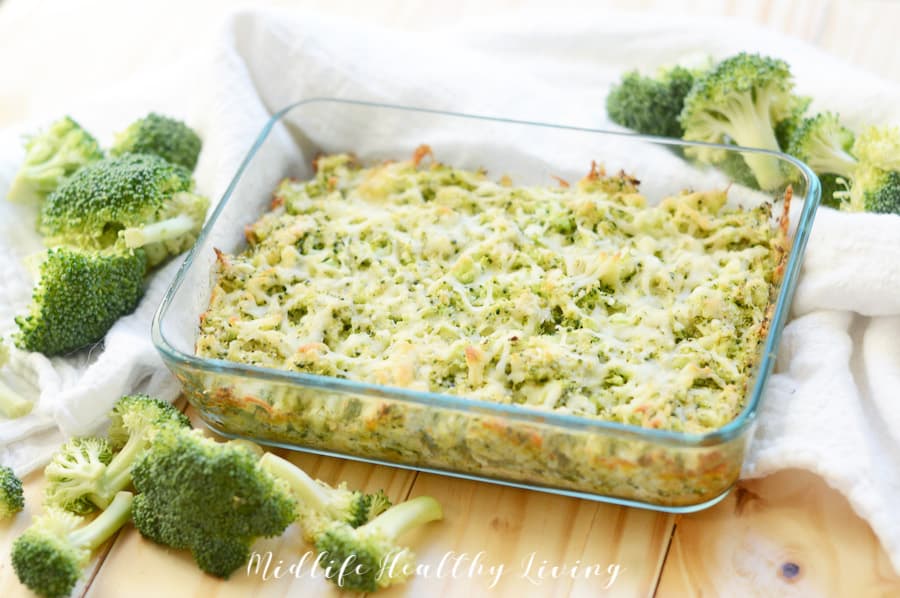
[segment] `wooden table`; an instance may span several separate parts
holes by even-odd
[[[301,453],[279,451],[318,479],[370,491],[384,489],[394,502],[420,495],[435,496],[444,507],[445,520],[408,535],[420,563],[431,569],[402,586],[378,593],[386,598],[449,596],[479,597],[624,596],[900,596],[900,580],[867,523],[856,516],[844,498],[807,471],[787,471],[759,480],[742,482],[725,500],[707,511],[678,516]],[[276,574],[275,566],[283,560],[282,570],[312,549],[302,541],[295,525],[279,538],[260,540],[253,549],[261,555],[272,554],[271,565],[238,570],[226,582],[201,573],[188,554],[147,541],[129,524],[98,553],[73,595],[95,598],[294,596],[340,596],[340,592],[304,565],[297,576]],[[0,598],[32,596],[18,581],[9,562],[9,546],[40,508],[44,484],[40,471],[25,479],[26,509],[14,519],[0,523]],[[457,578],[449,574],[458,559]]]

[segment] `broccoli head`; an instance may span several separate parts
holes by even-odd
[[[852,154],[858,159],[861,164],[884,171],[900,171],[900,127],[868,127],[858,135],[853,145]]]
[[[31,412],[34,404],[21,394],[0,380],[0,415],[12,419],[24,416]],[[9,360],[9,348],[4,342],[2,337],[0,337],[0,369],[2,369]]]
[[[841,124],[836,114],[826,112],[804,119],[795,130],[786,151],[804,162],[817,174],[833,173],[848,180],[852,175],[858,161],[849,152],[854,142],[853,132]]]
[[[860,168],[852,183],[850,191],[850,199],[851,209],[860,209],[868,212],[886,214],[895,214],[900,215],[900,171],[885,171],[875,168],[865,166]]]
[[[113,455],[106,439],[97,437],[79,437],[68,440],[54,455],[44,471],[45,477],[48,483],[45,489],[46,504],[78,514],[90,513],[96,509],[97,503],[108,504],[108,500],[101,500],[94,495],[97,488],[97,482],[102,476]]]
[[[128,153],[151,154],[158,156],[174,164],[180,165],[192,171],[196,165],[202,143],[197,133],[181,121],[155,113],[151,113],[145,117],[136,121],[117,135],[110,153],[115,156]]]
[[[135,524],[143,536],[156,542],[179,549],[189,549],[201,570],[225,579],[249,558],[251,544],[258,537],[278,536],[293,522],[296,505],[286,485],[259,467],[257,453],[242,444],[217,442],[203,436],[200,431],[181,428],[168,428],[159,434],[133,470],[134,486],[139,493],[135,502],[133,515]]]
[[[95,507],[105,508],[116,494],[130,485],[132,480],[132,469],[159,432],[167,427],[186,428],[190,426],[188,418],[171,404],[145,395],[129,395],[119,399],[111,411],[110,439],[86,438],[70,440],[53,458],[45,470],[45,476],[48,482],[46,496],[48,504],[79,513],[89,512]]]
[[[21,511],[24,507],[24,496],[22,481],[17,477],[12,469],[6,466],[0,465],[0,520],[9,518]]]
[[[55,192],[49,195],[43,205],[40,229],[49,245],[67,244],[88,248],[105,248],[111,246],[122,236],[128,249],[145,248],[149,268],[159,264],[170,255],[183,251],[195,241],[203,222],[209,202],[206,198],[192,193],[193,183],[189,171],[181,166],[173,165],[158,156],[146,154],[126,154],[90,164],[65,181]]]
[[[345,523],[355,528],[366,523],[392,505],[383,491],[372,494],[347,489],[345,483],[334,489],[321,481],[312,479],[305,471],[273,453],[266,453],[260,460],[260,466],[275,477],[287,483],[293,495],[298,501],[297,518],[302,527],[304,539],[312,543],[325,527],[335,521]]]
[[[858,158],[859,162],[850,185],[848,209],[853,210],[863,210],[877,213],[900,214],[900,128],[882,127],[869,127],[857,136],[851,152]]]
[[[39,267],[39,274],[28,313],[15,318],[19,329],[13,338],[15,345],[24,350],[40,352],[49,356],[67,353],[100,341],[120,316],[131,313],[143,295],[146,257],[142,250],[132,251],[114,246],[106,250],[94,252],[72,247],[60,247],[48,250]]]
[[[12,565],[20,581],[34,592],[46,598],[54,598],[68,596],[90,560],[92,552],[116,532],[128,521],[133,497],[131,493],[120,492],[106,510],[86,526],[82,517],[51,507],[29,527],[13,544],[11,556]]]
[[[685,99],[679,121],[684,129],[684,139],[712,143],[737,145],[780,152],[775,130],[777,123],[796,114],[798,107],[807,100],[793,94],[793,81],[788,65],[783,61],[754,54],[741,53],[723,61],[697,80]],[[782,171],[777,157],[763,154],[746,154],[744,158],[762,189],[775,189],[782,185],[786,177]],[[689,153],[703,162],[720,163],[728,153],[718,148],[698,148],[690,148]]]
[[[696,72],[680,66],[676,66],[670,69],[662,69],[656,77],[643,76],[636,71],[626,73],[619,84],[611,89],[606,100],[606,108],[611,121],[643,134],[679,138],[685,133],[678,119],[684,104],[684,100],[694,83]]]
[[[25,145],[26,153],[25,160],[14,178],[8,193],[8,200],[23,203],[39,203],[58,187],[63,179],[85,165],[103,158],[103,154],[96,140],[76,122],[67,116],[49,126],[46,130],[28,138]]]
[[[347,590],[371,592],[405,581],[415,567],[414,556],[410,549],[398,543],[398,538],[411,529],[443,517],[441,506],[434,498],[424,496],[415,498],[392,507],[361,527],[355,528],[345,523],[332,523],[322,532],[316,542],[316,547],[322,556],[322,562],[329,580]]]

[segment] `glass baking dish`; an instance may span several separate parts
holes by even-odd
[[[298,102],[276,113],[261,131],[166,294],[153,320],[153,341],[204,421],[217,432],[266,444],[670,512],[687,512],[704,508],[722,499],[737,480],[789,308],[820,192],[818,180],[806,166],[785,154],[721,147],[736,156],[776,159],[793,184],[790,211],[783,210],[786,188],[758,191],[716,169],[689,162],[683,150],[700,144],[615,132],[336,99],[312,99]],[[243,229],[267,210],[277,183],[285,177],[312,177],[312,160],[319,154],[353,152],[365,163],[408,157],[419,144],[428,144],[440,162],[467,169],[485,168],[493,176],[509,175],[517,185],[553,184],[552,176],[574,181],[585,175],[594,160],[611,172],[624,171],[641,179],[640,190],[650,204],[687,188],[700,190],[728,188],[729,202],[746,208],[766,201],[774,203],[772,226],[782,225],[783,212],[790,212],[789,250],[769,311],[770,324],[739,416],[720,428],[706,434],[687,434],[444,395],[203,358],[194,355],[199,318],[209,302],[215,248],[232,253],[244,247]]]

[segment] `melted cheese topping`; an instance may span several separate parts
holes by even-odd
[[[494,183],[482,173],[454,169],[437,163],[421,164],[419,153],[414,160],[361,168],[347,154],[320,158],[315,178],[307,182],[284,180],[276,190],[273,210],[247,228],[248,248],[238,255],[218,255],[215,291],[201,322],[198,355],[263,366],[431,391],[678,431],[702,432],[721,427],[739,413],[762,335],[778,254],[768,206],[746,211],[725,207],[725,192],[683,193],[650,208],[627,175],[607,177],[596,171],[571,188],[513,187],[507,178]]]

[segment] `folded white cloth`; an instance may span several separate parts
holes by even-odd
[[[141,74],[72,105],[71,114],[108,143],[111,133],[152,108],[185,118],[205,139],[197,174],[198,189],[217,200],[270,113],[298,99],[324,96],[352,98],[611,129],[603,108],[606,91],[627,67],[653,68],[702,51],[720,57],[743,49],[781,56],[791,63],[801,92],[815,96],[814,107],[839,111],[849,124],[900,122],[900,89],[797,41],[738,21],[641,17],[585,12],[481,24],[477,27],[416,34],[371,30],[309,15],[255,11],[233,14],[222,22],[215,44],[186,57],[180,66]],[[900,486],[900,216],[850,215],[823,208],[817,218],[794,307],[794,318],[787,328],[743,474],[752,478],[795,466],[815,471],[847,497],[855,510],[869,521],[900,572],[900,517],[893,508]],[[62,435],[88,433],[100,427],[111,404],[124,392],[144,390],[172,400],[179,390],[150,344],[150,318],[179,264],[173,262],[152,276],[148,293],[135,313],[120,320],[108,334],[103,349],[64,359],[20,354],[34,369],[40,391],[35,413],[18,421],[0,423],[0,459],[24,472],[41,465]],[[26,209],[0,201],[0,335],[14,331],[12,319],[27,304],[31,285],[19,259],[41,245],[29,226],[35,216]],[[35,115],[35,120],[0,133],[0,196],[22,158],[17,135],[59,115]]]

